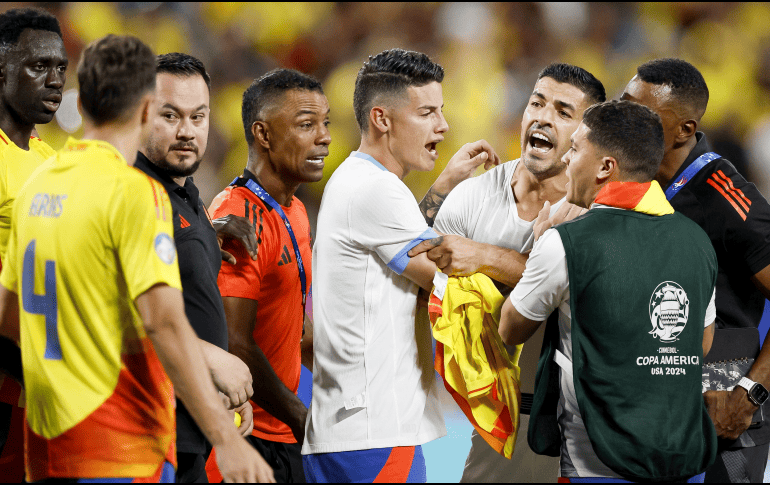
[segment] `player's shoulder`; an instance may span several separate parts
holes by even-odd
[[[444,204],[448,207],[458,204],[467,209],[484,204],[484,201],[491,198],[496,199],[505,199],[505,195],[510,189],[511,179],[519,161],[518,159],[503,163],[493,168],[478,176],[470,178],[462,182],[449,193]]]
[[[168,202],[170,204],[167,192],[161,183],[138,169],[121,163],[110,167],[111,164],[105,164],[101,167],[103,171],[109,170],[114,177],[106,177],[104,184],[107,185],[110,178],[113,183],[113,187],[112,194],[115,202],[128,206],[137,205],[138,201],[143,201],[147,207],[160,207]]]
[[[703,209],[713,217],[718,214],[725,219],[738,218],[743,221],[747,220],[752,212],[770,212],[770,206],[764,197],[754,185],[746,180],[744,176],[736,169],[730,161],[724,158],[718,158],[707,165],[694,177],[687,187]]]
[[[507,190],[510,185],[513,174],[519,162],[519,158],[501,164],[493,168],[478,176],[470,178],[460,183],[456,189],[463,191],[484,194],[492,194]]]
[[[247,218],[250,211],[266,211],[270,207],[262,201],[259,197],[246,187],[240,186],[227,186],[218,194],[214,198],[208,210],[214,218],[221,217],[229,214],[242,215],[246,214]]]
[[[39,137],[31,136],[30,139],[30,149],[34,151],[43,159],[47,159],[55,155],[56,151],[51,148],[48,144]]]

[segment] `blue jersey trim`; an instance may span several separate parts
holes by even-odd
[[[362,152],[352,151],[350,156],[353,157],[366,160],[373,164],[377,167],[384,171],[388,171],[381,163],[371,156]]]
[[[403,273],[410,259],[407,253],[413,248],[421,242],[433,238],[439,237],[437,233],[430,227],[419,236],[405,245],[392,259],[387,265],[390,269],[400,275]]]

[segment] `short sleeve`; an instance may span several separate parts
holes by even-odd
[[[381,260],[392,270],[398,274],[402,273],[409,262],[408,251],[420,242],[438,236],[425,222],[414,197],[407,187],[394,175],[388,173],[375,177],[363,183],[356,194],[350,199],[349,216],[349,231],[351,240],[376,253]]]
[[[218,277],[218,285],[222,297],[233,297],[258,300],[262,280],[268,265],[276,259],[275,255],[280,236],[275,229],[269,222],[269,215],[266,207],[261,200],[253,200],[240,194],[246,189],[234,188],[225,196],[218,196],[212,205],[212,217],[216,219],[230,214],[247,217],[254,228],[257,239],[257,261],[252,260],[249,254],[241,243],[232,239],[225,239],[222,249],[232,254],[236,259],[236,264],[231,264],[223,260]]]
[[[521,315],[533,321],[543,321],[566,300],[569,288],[569,282],[566,255],[560,235],[555,229],[548,229],[536,243],[530,255],[521,279],[514,289],[510,296],[512,304]]]
[[[173,213],[167,193],[161,184],[142,174],[135,177],[124,177],[118,183],[110,201],[107,215],[111,237],[119,259],[119,266],[123,273],[128,287],[129,295],[132,301],[156,284],[164,284],[182,290],[178,266],[177,254],[173,236]]]
[[[715,302],[715,298],[716,288],[713,293],[709,303],[706,311],[704,324],[704,328],[709,326],[714,323],[717,315],[716,307]]]
[[[720,163],[706,181],[708,185],[704,187],[707,197],[701,198],[704,213],[713,215],[707,220],[711,227],[707,232],[713,240],[715,235],[726,252],[738,261],[742,261],[751,275],[756,274],[770,264],[770,205],[755,186],[747,181],[729,163]],[[718,217],[712,216],[718,213]]]
[[[433,228],[440,233],[445,234],[457,235],[468,238],[470,233],[470,223],[469,219],[471,210],[474,206],[473,201],[470,196],[472,192],[472,185],[477,181],[474,179],[469,179],[461,183],[453,190],[448,194],[441,206],[435,218]]]
[[[18,245],[15,219],[17,216],[14,210],[14,212],[6,252],[0,263],[2,270],[0,274],[0,284],[10,291],[18,294],[18,279],[17,256],[17,249]]]

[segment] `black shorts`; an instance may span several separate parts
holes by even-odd
[[[210,453],[210,449],[205,453],[193,453],[177,452],[177,470],[176,479],[177,483],[209,483],[205,468],[208,457]]]
[[[301,452],[301,444],[297,443],[280,443],[261,439],[251,435],[246,438],[249,442],[262,456],[273,469],[274,473],[274,477],[277,483],[306,483],[302,461]]]

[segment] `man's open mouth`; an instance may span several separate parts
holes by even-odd
[[[550,138],[546,135],[540,132],[536,132],[530,135],[529,141],[529,145],[536,151],[542,153],[546,153],[553,149],[554,145]]]

